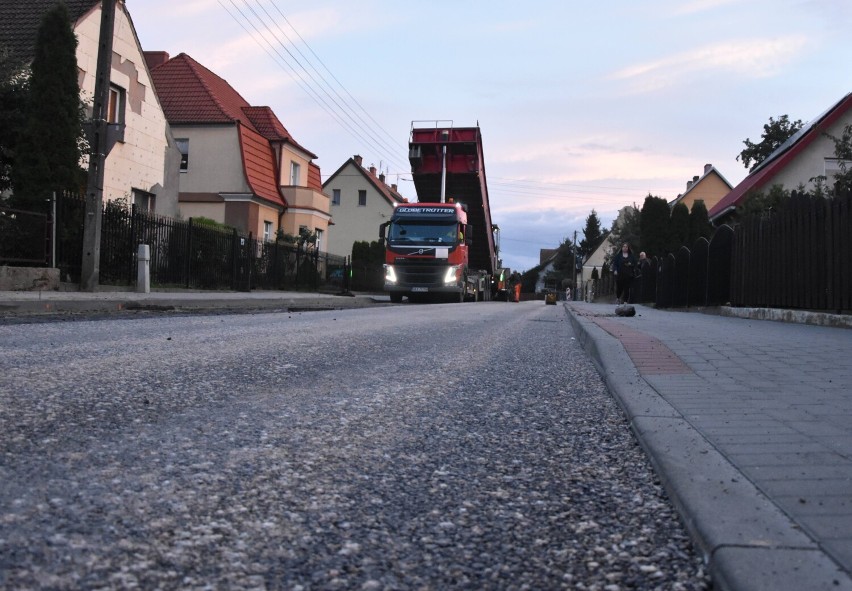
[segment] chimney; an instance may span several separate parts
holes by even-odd
[[[713,165],[709,163],[704,165],[704,175],[708,174],[711,170],[713,167]]]
[[[362,166],[362,157],[359,155],[354,155],[353,158],[355,162],[358,166]]]
[[[397,188],[397,184],[391,184],[391,188],[393,192],[398,192]]]
[[[370,166],[369,169],[369,171],[372,176],[376,176],[376,167],[374,166]]]
[[[694,182],[695,181],[689,180],[686,184],[686,189],[688,192],[691,188]]]
[[[150,70],[169,61],[170,57],[168,53],[164,51],[144,51],[144,56],[148,69]]]
[[[697,176],[694,176],[692,180],[693,180],[693,183],[695,183],[699,180],[699,176],[695,175]]]
[[[380,173],[379,176],[379,178],[380,182],[384,184],[385,180],[385,176],[384,173]]]

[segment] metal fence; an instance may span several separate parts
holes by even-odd
[[[43,266],[49,264],[51,257],[51,220],[47,214],[5,207],[0,206],[0,264]]]
[[[109,202],[104,205],[101,229],[99,283],[105,285],[132,285],[136,282],[138,245],[147,244],[151,248],[150,269],[151,284],[160,287],[247,291],[253,289],[345,289],[349,274],[349,261],[344,257],[318,251],[308,247],[267,241],[194,221],[170,218]],[[0,209],[0,262],[5,264],[59,267],[62,281],[79,282],[82,266],[83,232],[85,201],[78,195],[64,194],[57,197],[54,215]],[[56,239],[52,241],[54,226]]]

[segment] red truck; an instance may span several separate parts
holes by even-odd
[[[380,226],[380,239],[385,247],[385,288],[393,302],[400,302],[405,295],[411,300],[441,299],[449,301],[484,300],[507,297],[507,285],[500,277],[507,274],[498,261],[499,229],[491,224],[480,127],[453,127],[452,122],[435,121],[431,127],[417,127],[418,122],[413,122],[409,144],[409,156],[418,202],[398,205],[389,221]]]

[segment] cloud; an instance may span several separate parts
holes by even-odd
[[[715,9],[720,7],[739,2],[739,0],[694,0],[694,1],[678,5],[674,12],[675,15],[689,15]]]
[[[653,61],[637,64],[615,72],[609,76],[610,79],[628,81],[633,83],[632,91],[640,93],[658,91],[665,88],[683,84],[699,74],[713,72],[725,75],[736,75],[748,78],[766,78],[778,75],[808,44],[808,39],[802,34],[770,39],[754,39],[716,43]]]

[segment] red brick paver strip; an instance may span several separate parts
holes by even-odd
[[[641,332],[635,330],[615,320],[599,317],[590,318],[601,328],[619,340],[641,375],[663,375],[686,374],[693,372],[675,353],[659,340]]]

